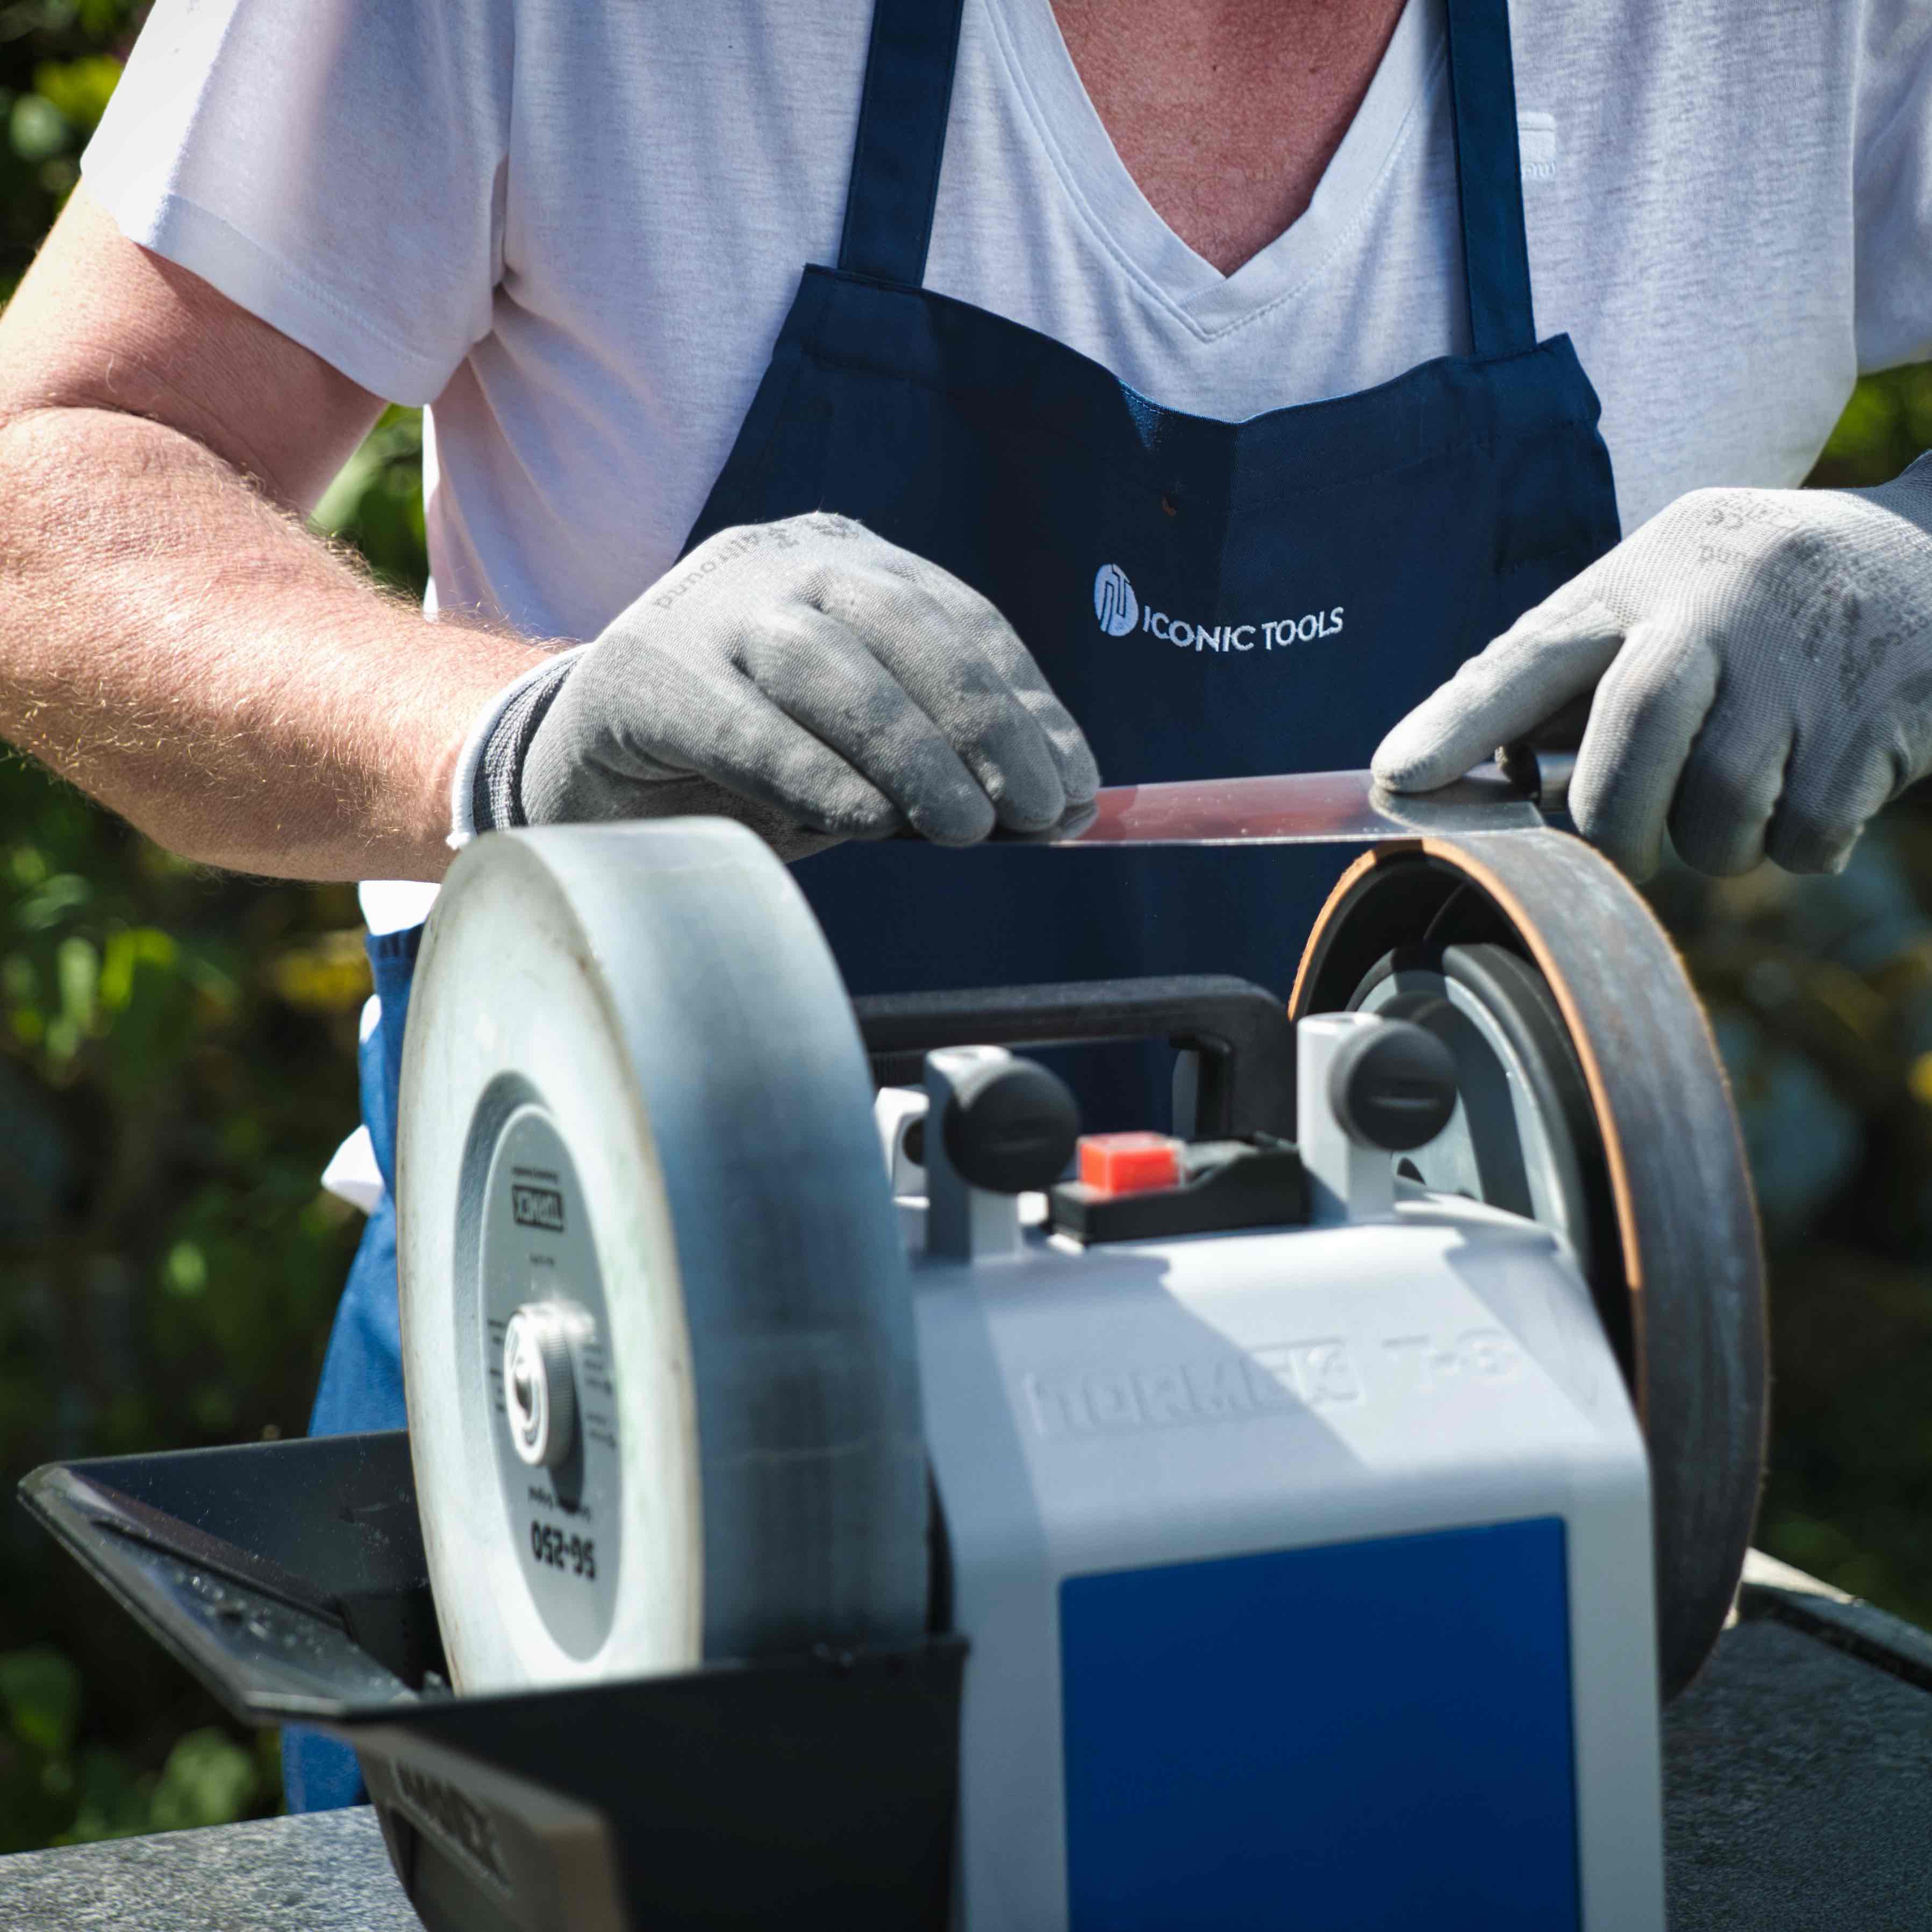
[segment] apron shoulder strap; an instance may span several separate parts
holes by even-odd
[[[1508,0],[1448,0],[1450,71],[1467,292],[1474,352],[1480,358],[1505,356],[1532,349],[1535,338],[1522,197]]]
[[[963,0],[876,0],[838,261],[842,271],[910,286],[922,282],[946,131]]]
[[[842,271],[902,285],[922,284],[944,148],[963,0],[876,0],[838,266]],[[1449,56],[1462,230],[1473,351],[1480,357],[1507,356],[1533,348],[1535,338],[1522,200],[1508,0],[1448,0]]]

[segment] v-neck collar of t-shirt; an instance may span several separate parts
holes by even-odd
[[[1273,242],[1226,277],[1182,240],[1147,200],[1118,153],[1073,63],[1048,0],[983,0],[1000,66],[1070,198],[1106,250],[1135,284],[1204,340],[1236,329],[1306,290],[1360,230],[1377,188],[1408,143],[1446,72],[1446,36],[1442,0],[1408,0],[1362,104],[1303,214]]]

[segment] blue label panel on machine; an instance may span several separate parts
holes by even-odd
[[[1066,1579],[1059,1590],[1070,1915],[1072,1932],[1186,1932],[1186,1928],[1320,1928],[1322,1932],[1411,1932],[1416,1926],[1574,1932],[1580,1920],[1564,1523],[1554,1517]]]

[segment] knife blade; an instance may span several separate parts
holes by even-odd
[[[1058,846],[1365,843],[1395,838],[1537,829],[1562,812],[1574,755],[1514,746],[1460,779],[1427,793],[1396,794],[1377,784],[1367,770],[1273,775],[1106,788],[1096,795],[1092,819],[1074,829],[1058,830],[1032,842]]]

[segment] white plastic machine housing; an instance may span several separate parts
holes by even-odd
[[[1648,1474],[1642,1441],[1617,1366],[1568,1247],[1532,1222],[1389,1180],[1390,1156],[1364,1162],[1328,1109],[1324,1070],[1352,1016],[1302,1023],[1299,1119],[1317,1214],[1311,1226],[1082,1246],[999,1196],[972,1201],[932,1131],[923,1171],[903,1150],[910,1096],[881,1096],[880,1114],[913,1265],[927,1438],[950,1546],[952,1624],[971,1640],[963,1707],[959,1922],[971,1932],[1441,1926],[1660,1932],[1663,1923],[1659,1745]],[[989,1048],[931,1054],[927,1084],[936,1122],[955,1074]]]

